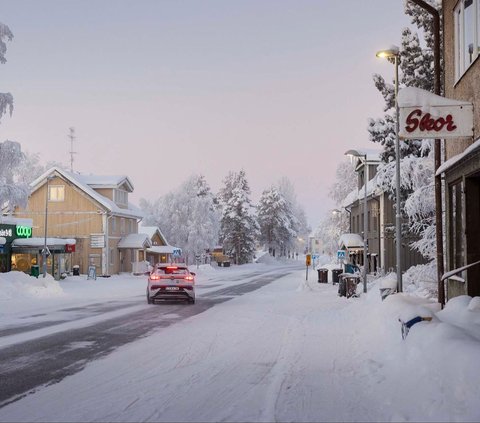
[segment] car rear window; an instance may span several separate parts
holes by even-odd
[[[175,268],[164,267],[156,269],[156,273],[161,275],[162,274],[179,274],[181,275],[188,274],[188,270],[185,268]]]

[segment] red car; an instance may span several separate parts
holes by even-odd
[[[172,301],[179,300],[186,301],[192,304],[195,304],[195,288],[194,279],[195,273],[189,271],[188,267],[184,264],[172,263],[173,264],[160,263],[156,264],[149,276],[147,288],[147,303],[151,304],[157,301]]]

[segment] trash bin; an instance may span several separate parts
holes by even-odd
[[[341,275],[343,273],[343,269],[333,269],[332,272],[332,281],[333,285],[334,285],[340,281],[340,273]]]
[[[31,268],[30,275],[38,278],[39,276],[39,265],[32,265]]]
[[[318,283],[328,283],[328,269],[322,268],[318,269],[317,268],[318,274]]]
[[[79,265],[75,265],[72,267],[73,275],[74,276],[79,276],[80,274],[79,269]]]
[[[343,275],[340,280],[339,282],[339,286],[338,295],[340,296],[344,296],[348,298],[353,297],[351,296],[356,296],[356,291],[357,285],[360,279],[359,276],[355,275],[351,274],[353,275]]]

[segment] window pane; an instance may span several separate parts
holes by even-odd
[[[456,28],[455,35],[456,39],[455,42],[456,54],[455,61],[457,74],[456,77],[459,78],[463,72],[462,48],[462,44],[461,42],[462,38],[461,19],[461,9],[460,4],[457,8],[455,18],[456,16],[455,22]]]
[[[64,201],[64,186],[49,186],[49,200],[52,201]]]
[[[463,18],[464,26],[463,32],[464,34],[464,65],[465,69],[472,63],[475,56],[474,53],[474,15],[473,0],[464,0],[464,20]]]
[[[480,45],[479,47],[480,41],[480,0],[477,0],[476,8],[477,12],[476,21],[477,39],[477,43],[476,47],[477,51],[477,56],[480,52]]]

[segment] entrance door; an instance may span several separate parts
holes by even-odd
[[[466,224],[465,228],[466,238],[466,243],[467,263],[469,264],[480,260],[480,216],[479,212],[480,208],[480,174],[473,177],[466,178],[465,190],[466,212]],[[473,296],[480,296],[480,264],[467,270],[467,295]]]

